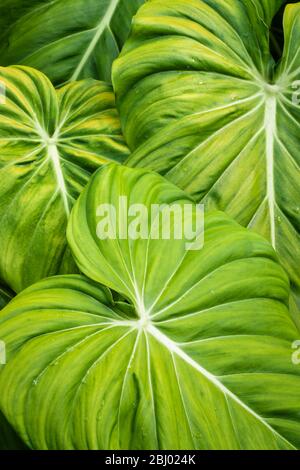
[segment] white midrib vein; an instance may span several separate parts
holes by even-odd
[[[75,70],[70,80],[71,81],[76,81],[79,77],[82,71],[90,57],[95,49],[100,38],[104,31],[109,25],[117,8],[119,4],[120,0],[112,0],[108,8],[106,13],[96,28],[96,33],[93,38],[85,52],[81,60]]]
[[[67,218],[69,218],[70,214],[70,208],[68,198],[68,193],[63,172],[61,164],[61,161],[57,146],[57,140],[59,136],[59,131],[62,124],[58,127],[54,135],[50,137],[46,130],[42,127],[37,118],[34,124],[41,141],[45,148],[47,152],[47,161],[50,159],[55,176],[57,186],[57,190],[60,194],[62,199],[64,208]]]
[[[179,345],[162,333],[153,325],[149,324],[147,327],[145,332],[151,335],[170,352],[172,356],[175,355],[179,357],[186,363],[205,377],[218,389],[223,393],[226,398],[230,398],[239,405],[247,412],[260,422],[267,428],[275,435],[283,441],[285,442],[292,448],[292,444],[288,441],[268,424],[264,419],[242,401],[233,393],[223,385],[223,383],[218,380],[218,378],[209,372],[182,350]]]
[[[57,189],[59,190],[67,217],[69,217],[70,213],[70,208],[68,198],[68,192],[66,186],[64,177],[60,161],[60,157],[58,151],[56,143],[50,141],[47,146],[48,157],[50,158],[55,175],[57,184]]]
[[[266,169],[267,191],[267,197],[269,213],[270,225],[270,238],[273,248],[276,249],[276,232],[275,213],[276,197],[275,193],[274,170],[274,147],[276,132],[276,119],[277,103],[277,99],[275,94],[271,94],[266,98],[265,109],[265,121],[266,143]]]

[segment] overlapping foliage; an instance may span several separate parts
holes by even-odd
[[[0,449],[261,449],[288,450],[300,448],[300,369],[292,360],[292,346],[300,335],[300,167],[299,146],[300,108],[295,91],[300,72],[300,2],[283,9],[284,48],[276,50],[277,63],[270,49],[270,30],[275,15],[287,2],[280,0],[22,0],[2,0],[0,9],[0,231],[0,340],[5,347],[7,365],[0,365]],[[114,238],[99,237],[99,204],[110,204],[116,208],[122,195],[130,205],[142,204],[150,212],[153,205],[163,204],[162,212],[189,204],[193,211],[183,217],[195,220],[199,200],[205,205],[204,248],[188,251],[185,238],[156,239],[150,236],[156,221],[142,215],[150,235],[142,240],[123,236],[131,218],[123,206],[118,208]]]
[[[206,241],[203,250],[186,251],[186,239],[154,240],[123,240],[120,234],[123,230],[122,222],[116,226],[116,239],[107,241],[96,238],[97,222],[96,210],[99,204],[108,202],[116,206],[120,196],[126,196],[131,204],[141,203],[150,208],[152,204],[183,205],[189,201],[185,194],[156,174],[109,164],[97,172],[75,206],[68,229],[68,239],[76,261],[81,270],[88,278],[77,276],[58,277],[43,281],[27,289],[5,308],[0,319],[0,332],[8,347],[8,364],[0,376],[1,408],[27,444],[36,449],[291,449],[299,446],[300,424],[297,419],[300,396],[300,370],[292,365],[290,359],[290,344],[298,335],[287,308],[289,290],[287,278],[268,242],[242,228],[222,213],[212,213],[206,216]],[[110,291],[94,281],[119,291],[128,301],[129,305],[114,301]],[[127,214],[122,212],[117,219],[125,221]]]

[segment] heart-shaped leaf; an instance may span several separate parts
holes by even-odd
[[[7,343],[8,362],[0,374],[0,406],[30,447],[40,449],[290,449],[300,446],[299,402],[300,398],[300,368],[293,365],[291,344],[298,335],[287,309],[289,290],[287,279],[270,244],[259,236],[244,229],[221,213],[205,214],[205,245],[199,250],[187,250],[187,238],[156,239],[154,229],[163,212],[172,209],[171,227],[176,228],[179,210],[188,206],[192,209],[184,213],[184,222],[191,221],[198,210],[185,194],[157,174],[111,164],[101,168],[94,176],[76,204],[68,228],[68,236],[76,260],[82,271],[94,281],[78,276],[64,276],[42,281],[23,292],[8,305],[0,316],[0,335]],[[105,241],[100,208],[104,204],[115,209],[114,229]],[[148,224],[149,237],[125,238],[135,220],[132,214],[140,210],[139,225]],[[109,290],[92,281],[102,282],[127,297],[127,301],[114,301]],[[154,204],[164,204],[154,218],[148,216]],[[123,203],[127,200],[129,212]],[[201,236],[198,231],[194,242]]]
[[[55,0],[1,0],[0,11],[0,65],[7,65],[22,64],[36,68],[45,73],[56,85],[84,78],[93,78],[111,82],[111,67],[130,31],[132,17],[145,0]]]
[[[217,208],[225,211],[240,223],[260,233],[272,243],[290,277],[297,301],[300,307],[300,159],[299,155],[300,135],[300,48],[300,3],[287,6],[284,17],[285,45],[282,59],[277,66],[270,53],[269,40],[270,24],[275,13],[283,1],[265,0],[188,0],[150,0],[139,11],[135,19],[132,34],[114,68],[114,80],[124,132],[131,149],[136,151],[129,160],[130,165],[157,170],[211,209]]]
[[[46,77],[39,72],[29,68],[17,67],[0,68],[0,85],[2,92],[0,99],[0,238],[1,253],[0,262],[0,278],[16,292],[44,277],[59,272],[72,272],[75,267],[68,250],[65,238],[65,229],[72,205],[89,179],[90,175],[104,163],[112,160],[122,162],[129,154],[121,134],[119,120],[114,106],[114,96],[109,86],[101,82],[87,80],[65,86],[57,92]]]

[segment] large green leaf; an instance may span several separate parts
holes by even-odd
[[[0,105],[0,243],[1,248],[0,267],[0,278],[16,292],[45,276],[74,269],[65,238],[65,229],[72,204],[88,181],[91,174],[104,163],[112,160],[121,162],[129,154],[121,135],[119,121],[114,105],[114,96],[109,86],[91,79],[67,85],[57,93],[46,77],[39,72],[29,68],[17,67],[0,68],[0,80],[6,89],[6,98]]]
[[[114,68],[114,80],[125,136],[132,150],[136,150],[128,162],[133,166],[144,167],[158,171],[212,209],[217,208],[225,211],[240,223],[262,234],[272,243],[289,275],[300,307],[300,152],[300,109],[295,80],[300,76],[300,3],[287,6],[284,17],[285,47],[281,62],[276,66],[269,50],[269,27],[272,18],[282,1],[266,0],[233,0],[229,2],[224,0],[150,0],[139,11],[134,21],[133,32]]]
[[[290,449],[300,446],[299,402],[300,398],[300,368],[291,362],[291,344],[298,336],[287,309],[289,290],[287,279],[270,244],[261,237],[244,229],[220,212],[206,214],[204,248],[197,251],[187,251],[184,239],[124,239],[124,227],[133,221],[122,204],[118,213],[115,239],[100,240],[98,209],[100,204],[111,204],[118,208],[120,196],[126,196],[129,204],[143,203],[148,210],[152,204],[165,204],[163,211],[182,207],[192,203],[181,191],[158,175],[111,164],[100,169],[95,175],[75,206],[68,230],[69,240],[79,266],[89,277],[119,291],[129,301],[115,303],[109,291],[82,276],[64,276],[42,281],[20,294],[0,315],[0,337],[6,340],[8,351],[8,363],[0,374],[0,405],[25,441],[33,448],[48,449]],[[193,204],[188,217],[197,213]],[[149,222],[146,213],[141,220]]]
[[[111,67],[129,33],[132,17],[145,0],[1,0],[0,11],[0,65],[7,65],[21,64],[34,67],[42,71],[56,84],[83,78],[93,78],[111,81]]]

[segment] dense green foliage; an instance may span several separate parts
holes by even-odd
[[[300,3],[273,0],[1,0],[0,15],[0,449],[56,450],[225,449],[300,450],[300,368],[297,349],[300,331]],[[199,204],[204,206],[204,225],[198,225]],[[195,230],[187,235],[184,224],[190,224]],[[103,219],[103,207],[109,214]]]
[[[185,239],[155,240],[123,240],[121,236],[127,213],[121,211],[115,240],[102,240],[95,238],[97,223],[96,208],[102,202],[115,204],[120,196],[127,196],[131,204],[143,202],[149,209],[152,204],[183,205],[189,201],[183,192],[156,174],[109,164],[97,172],[75,206],[68,229],[68,239],[76,261],[82,272],[92,281],[80,276],[58,277],[43,281],[27,289],[5,308],[0,319],[0,332],[8,347],[8,364],[0,376],[1,408],[27,444],[38,449],[263,449],[291,449],[300,445],[297,415],[300,396],[300,369],[293,366],[290,360],[290,343],[298,337],[287,308],[289,289],[287,278],[268,242],[244,229],[221,213],[212,213],[206,216],[206,241],[203,250],[186,251]],[[94,281],[120,292],[129,302],[127,309],[119,302],[114,302],[109,290]]]

